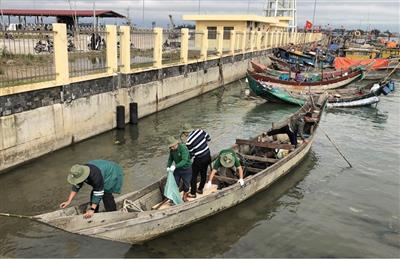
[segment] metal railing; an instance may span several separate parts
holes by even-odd
[[[107,61],[106,54],[107,48],[106,44],[107,40],[107,32],[102,28],[94,29],[93,28],[88,30],[80,30],[75,32],[73,36],[69,34],[67,48],[68,52],[69,72],[70,77],[75,77],[105,72],[107,71]]]
[[[93,75],[106,72],[111,74],[121,70],[125,73],[134,72],[138,68],[160,67],[167,64],[181,64],[186,61],[186,55],[189,60],[205,60],[209,57],[214,58],[223,55],[230,55],[234,50],[234,53],[243,53],[243,47],[246,52],[259,46],[260,50],[272,45],[276,48],[288,40],[283,40],[279,33],[272,32],[262,34],[239,31],[235,31],[235,44],[232,45],[231,33],[230,29],[223,31],[212,31],[211,37],[206,37],[206,33],[202,31],[189,31],[189,37],[187,42],[183,42],[182,31],[178,30],[143,29],[139,30],[126,27],[115,30],[115,27],[94,27],[81,28],[77,31],[67,30],[60,24],[53,25],[54,31],[50,31],[46,28],[38,28],[34,30],[19,29],[11,31],[0,31],[0,87],[34,83],[53,80],[60,84],[64,84],[85,79],[78,76]],[[315,35],[299,33],[296,38],[295,44],[307,42],[317,39],[321,35]],[[188,47],[188,53],[181,53],[182,48]],[[66,69],[66,60],[68,60],[68,69]]]
[[[193,31],[189,31],[188,51],[188,59],[200,59],[201,57],[201,45],[203,40],[204,34],[205,33]]]
[[[140,30],[131,30],[131,69],[138,68],[143,68],[150,67],[154,66],[155,59],[154,58],[155,36],[155,32],[151,29],[144,29]]]
[[[163,31],[162,58],[162,64],[180,63],[181,59],[181,42],[182,34],[180,30],[165,30]]]
[[[217,31],[213,30],[212,32],[211,30],[211,36],[210,38],[209,36],[208,42],[207,57],[214,57],[219,55],[218,48],[218,42],[220,38],[222,36],[220,31]],[[209,32],[208,32],[210,37],[210,31]]]
[[[231,51],[231,34],[231,30],[224,30],[223,33],[223,43],[222,54],[225,55],[229,54]]]
[[[54,80],[56,76],[55,71],[54,48],[54,33],[51,31],[25,31],[20,30],[16,31],[0,31],[0,87],[11,86],[21,84],[42,82],[45,81]]]

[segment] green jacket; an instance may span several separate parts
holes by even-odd
[[[213,169],[217,170],[222,166],[220,162],[220,157],[224,154],[228,153],[232,155],[234,158],[234,167],[238,167],[241,166],[240,161],[237,157],[235,152],[231,149],[224,149],[226,150],[221,150],[219,154],[217,159],[215,161],[213,165]]]
[[[186,169],[190,167],[191,167],[192,163],[190,157],[189,151],[185,144],[179,143],[178,146],[177,150],[170,150],[170,153],[167,165],[169,167],[171,166],[174,161],[176,169]]]
[[[91,202],[98,204],[102,200],[104,193],[120,193],[122,188],[123,180],[123,172],[121,167],[117,164],[111,161],[103,160],[90,160],[87,164],[90,168],[90,173],[87,179],[83,182],[77,185],[72,185],[72,191],[78,192],[85,183],[93,187],[91,198]]]

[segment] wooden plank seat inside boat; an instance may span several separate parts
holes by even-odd
[[[217,192],[217,188],[218,186],[214,184],[212,184],[211,188],[204,188],[203,190],[203,194],[196,194],[196,197],[194,198],[188,198],[189,202],[195,200],[199,199],[208,195],[212,193]],[[163,201],[157,204],[152,207],[152,210],[160,210],[164,209],[169,208],[172,206],[174,206],[174,204],[168,200],[163,200]],[[183,194],[183,192],[181,192],[181,197]]]

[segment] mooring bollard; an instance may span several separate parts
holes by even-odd
[[[134,102],[129,104],[130,116],[130,123],[133,124],[137,124],[138,122],[138,104]]]
[[[121,105],[118,105],[116,111],[116,115],[117,129],[124,129],[125,127],[125,107]]]

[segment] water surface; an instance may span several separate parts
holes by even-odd
[[[75,235],[27,220],[10,218],[0,218],[0,256],[9,257],[213,257],[400,257],[400,199],[399,195],[400,143],[400,94],[396,93],[382,98],[378,106],[350,109],[340,109],[325,113],[321,125],[354,166],[350,169],[322,132],[318,131],[312,149],[303,162],[288,176],[280,180],[269,189],[228,210],[178,231],[140,245],[131,245]],[[244,80],[227,86],[225,91],[217,90],[140,120],[138,126],[130,126],[124,131],[112,131],[58,151],[26,164],[0,176],[0,211],[28,215],[34,215],[54,210],[67,196],[70,189],[65,178],[71,165],[93,159],[111,159],[121,164],[125,173],[124,193],[138,189],[164,176],[167,157],[166,136],[177,135],[181,124],[188,122],[197,127],[202,127],[208,131],[213,139],[211,147],[214,152],[231,145],[236,138],[246,138],[265,130],[274,122],[296,111],[296,106],[269,104],[243,98]],[[76,203],[87,201],[90,189],[86,187],[77,197]]]

